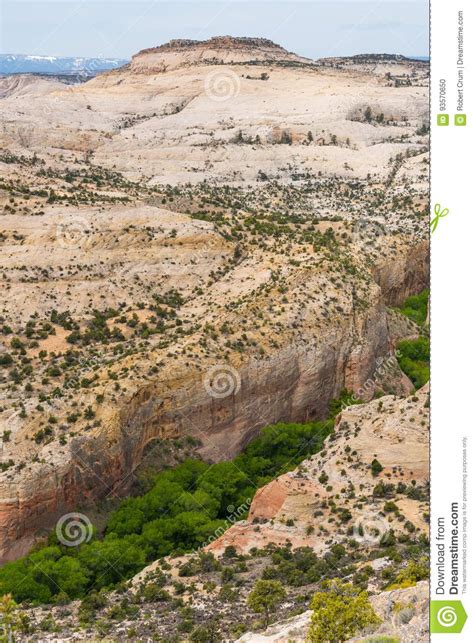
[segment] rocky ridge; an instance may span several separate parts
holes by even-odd
[[[408,398],[382,397],[369,403],[349,407],[339,415],[333,434],[326,440],[327,446],[322,452],[301,463],[297,470],[283,475],[257,491],[249,511],[248,519],[233,526],[220,538],[214,541],[208,548],[216,554],[222,554],[227,546],[234,546],[238,551],[247,552],[253,547],[264,547],[268,542],[283,545],[289,541],[294,546],[310,546],[315,552],[321,552],[347,536],[346,524],[366,527],[366,544],[371,545],[370,531],[385,532],[391,529],[396,535],[407,528],[427,535],[428,498],[426,492],[429,476],[428,447],[428,386]],[[398,506],[393,515],[383,513],[387,497]],[[409,491],[414,482],[422,490],[420,494]],[[373,464],[375,459],[381,466],[381,471],[374,474]],[[384,489],[384,485],[391,485],[391,490]]]
[[[182,39],[173,40],[158,47],[142,50],[132,57],[130,68],[133,72],[141,73],[166,72],[188,65],[205,64],[213,64],[261,63],[268,62],[273,64],[280,63],[297,63],[305,65],[313,64],[311,60],[286,51],[284,48],[265,38],[255,38],[223,36],[212,38],[206,41],[202,41]]]

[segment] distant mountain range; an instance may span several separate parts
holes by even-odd
[[[0,54],[0,75],[22,73],[33,73],[57,75],[75,75],[80,74],[86,76],[93,76],[98,73],[123,66],[130,61],[126,59],[114,58],[93,58],[77,57],[43,56],[20,54]],[[354,59],[361,58],[365,56],[387,58],[395,58],[395,55],[379,54],[365,54],[363,55],[353,56]],[[421,56],[411,56],[412,60],[429,61],[429,57]]]
[[[128,60],[116,58],[91,58],[75,57],[43,56],[16,54],[0,54],[0,74],[29,73],[38,73],[66,75],[78,74],[79,73],[92,76],[100,72],[120,67],[127,63]]]

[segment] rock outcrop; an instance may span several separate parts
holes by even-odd
[[[134,55],[129,67],[133,72],[144,73],[152,73],[170,71],[185,66],[200,64],[228,64],[264,62],[274,63],[283,62],[289,63],[312,64],[311,60],[286,51],[284,48],[265,38],[254,38],[225,36],[223,37],[215,37],[205,41],[190,40],[184,39],[173,40],[158,47],[145,49]]]
[[[401,306],[407,297],[414,293],[420,293],[425,287],[428,282],[429,266],[429,241],[424,241],[417,246],[412,248],[409,253],[403,254],[392,261],[383,261],[374,268],[374,278],[381,288],[386,304],[390,306]]]
[[[361,543],[371,547],[384,533],[404,531],[406,525],[427,535],[428,527],[425,517],[428,507],[426,487],[429,478],[428,385],[411,397],[401,400],[392,396],[382,397],[367,404],[348,407],[338,417],[334,432],[326,441],[322,452],[301,463],[296,471],[284,474],[258,491],[253,500],[247,520],[234,525],[207,548],[220,555],[229,544],[246,553],[253,547],[262,547],[271,542],[283,545],[289,541],[294,546],[309,546],[321,553],[332,544],[346,538],[348,527],[353,527],[357,539],[359,530]],[[393,493],[389,494],[403,518],[397,519],[384,511],[385,493],[374,492],[374,488],[381,483],[393,486]],[[418,495],[409,491],[414,482],[423,491]],[[380,471],[374,470],[373,461],[380,463]],[[370,533],[377,529],[378,536],[373,541]]]

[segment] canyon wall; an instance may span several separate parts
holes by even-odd
[[[407,252],[402,254],[393,260],[381,262],[373,270],[374,279],[381,287],[385,301],[388,306],[401,306],[406,298],[412,294],[416,294],[429,286],[429,241],[422,241]]]
[[[137,390],[122,407],[112,412],[106,425],[73,439],[68,446],[68,456],[54,457],[54,442],[45,447],[46,462],[37,461],[28,470],[5,477],[0,484],[0,521],[1,561],[13,559],[27,552],[37,537],[51,528],[62,514],[80,509],[85,511],[99,499],[117,498],[126,494],[132,484],[134,471],[141,462],[145,448],[150,448],[156,438],[170,438],[190,435],[202,442],[201,455],[212,462],[232,458],[266,425],[280,421],[302,422],[325,416],[329,401],[338,396],[342,389],[357,390],[372,376],[378,363],[392,351],[384,299],[380,290],[379,296],[364,313],[357,313],[347,325],[317,338],[301,336],[300,342],[285,347],[265,359],[249,361],[238,370],[240,390],[224,398],[211,397],[203,384],[203,373],[197,369],[188,369],[166,381],[154,382]],[[427,286],[427,244],[421,244],[404,257],[378,270],[378,277],[390,304]],[[399,393],[407,393],[405,380],[400,372]]]

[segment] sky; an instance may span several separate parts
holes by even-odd
[[[220,0],[212,2],[197,0],[180,1],[144,0],[0,0],[0,53],[23,53],[41,55],[129,58],[141,49],[156,46],[175,38],[188,38],[201,40],[220,35],[267,37],[293,52],[312,58],[349,55],[360,53],[392,53],[410,56],[429,56],[429,0],[410,0],[403,2],[384,0],[369,2],[355,0],[315,2],[311,0],[287,1],[262,0],[251,2],[243,0]]]

